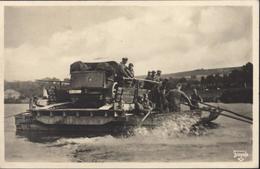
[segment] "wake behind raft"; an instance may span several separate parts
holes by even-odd
[[[170,112],[166,113],[158,109],[154,98],[151,93],[163,83],[157,81],[125,77],[122,73],[120,66],[117,62],[112,61],[110,62],[88,63],[76,62],[71,65],[70,74],[70,80],[66,81],[39,81],[44,87],[44,95],[40,98],[33,97],[30,102],[28,111],[15,115],[16,131],[68,131],[101,132],[115,132],[126,131],[139,126],[150,127],[156,127],[162,119],[167,119],[174,114]],[[182,114],[192,118],[196,116],[199,120],[195,123],[207,123],[216,119],[224,110],[205,104],[203,108],[197,106],[195,110],[188,110],[180,112]],[[149,106],[143,105],[144,101],[144,97],[149,102]],[[250,119],[245,120],[241,119],[250,122]]]

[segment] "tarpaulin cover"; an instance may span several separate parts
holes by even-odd
[[[84,63],[80,61],[78,61],[71,64],[70,69],[70,73],[74,72],[75,71],[104,71],[110,75],[116,73],[118,74],[120,71],[119,65],[118,63],[113,61],[107,62],[91,63]]]

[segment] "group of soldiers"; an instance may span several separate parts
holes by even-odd
[[[199,102],[201,102],[203,101],[201,97],[198,93],[196,88],[194,88],[192,93],[190,97],[184,92],[180,89],[182,89],[182,85],[179,83],[178,82],[175,89],[172,89],[168,91],[167,92],[164,99],[166,100],[161,100],[161,102],[165,102],[164,107],[161,107],[160,111],[161,110],[168,112],[180,112],[181,110],[181,104],[183,103],[189,106],[191,110],[197,109],[199,106]]]
[[[145,113],[145,114],[152,110],[153,108],[153,104],[150,99],[149,100],[148,94],[143,94],[143,96],[138,96],[136,103],[135,101],[135,105],[136,111],[137,109],[139,113]]]
[[[120,63],[120,72],[122,73],[123,77],[134,78],[134,67],[133,63],[129,63],[127,66],[128,58],[124,57]],[[146,79],[146,80],[159,81],[157,82],[161,81],[161,75],[162,71],[160,70],[154,71],[156,70],[151,70],[153,71],[148,71],[148,73]]]
[[[134,68],[133,70],[134,66],[133,63],[129,63],[127,66],[128,58],[124,57],[120,63],[120,71],[123,77],[132,78],[134,78]]]
[[[180,83],[177,84],[175,89],[168,90],[167,85],[167,80],[163,80],[158,86],[149,93],[150,97],[146,94],[141,98],[139,98],[139,105],[138,109],[143,106],[143,110],[148,110],[155,109],[161,112],[180,112],[181,110],[181,103],[185,103],[189,106],[191,110],[197,109],[199,106],[199,102],[203,101],[200,95],[198,94],[197,89],[194,88],[193,91],[192,95],[189,97],[186,93],[181,90],[182,86]]]
[[[161,75],[162,71],[160,70],[154,71],[156,70],[151,70],[153,71],[148,71],[148,73],[146,79],[147,80],[149,80],[158,81],[158,82],[162,80],[161,77]]]
[[[158,71],[152,70],[154,71],[148,71],[147,77],[144,79],[158,82],[159,85],[157,85],[153,88],[149,94],[144,94],[141,98],[141,96],[138,98],[136,103],[137,109],[147,110],[155,108],[156,109],[162,112],[179,112],[181,109],[181,103],[185,102],[189,105],[191,109],[196,109],[198,106],[198,102],[202,102],[202,98],[198,95],[197,89],[193,89],[193,94],[189,97],[181,90],[182,86],[180,83],[177,84],[175,89],[171,89],[171,91],[168,87],[168,79],[162,79],[161,77],[162,71],[160,70],[156,70]],[[120,63],[120,71],[123,77],[128,78],[134,78],[134,68],[133,70],[134,65],[130,62],[127,66],[128,58],[124,57]],[[154,105],[153,103],[155,103],[155,107]]]

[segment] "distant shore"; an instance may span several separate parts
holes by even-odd
[[[4,100],[4,104],[29,104],[29,100],[10,100],[12,101],[8,100],[9,101]]]

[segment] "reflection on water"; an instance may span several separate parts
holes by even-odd
[[[16,134],[17,138],[26,138],[28,141],[38,143],[47,143],[54,142],[61,138],[62,136],[52,134],[50,135],[49,133],[41,132],[30,132],[16,131]]]
[[[69,132],[45,132],[27,131],[15,131],[17,138],[25,138],[29,140],[27,141],[38,143],[51,143],[56,141],[62,138],[69,138],[86,137],[90,138],[95,137],[101,137],[107,135],[107,133],[93,133],[75,132],[77,133]]]

